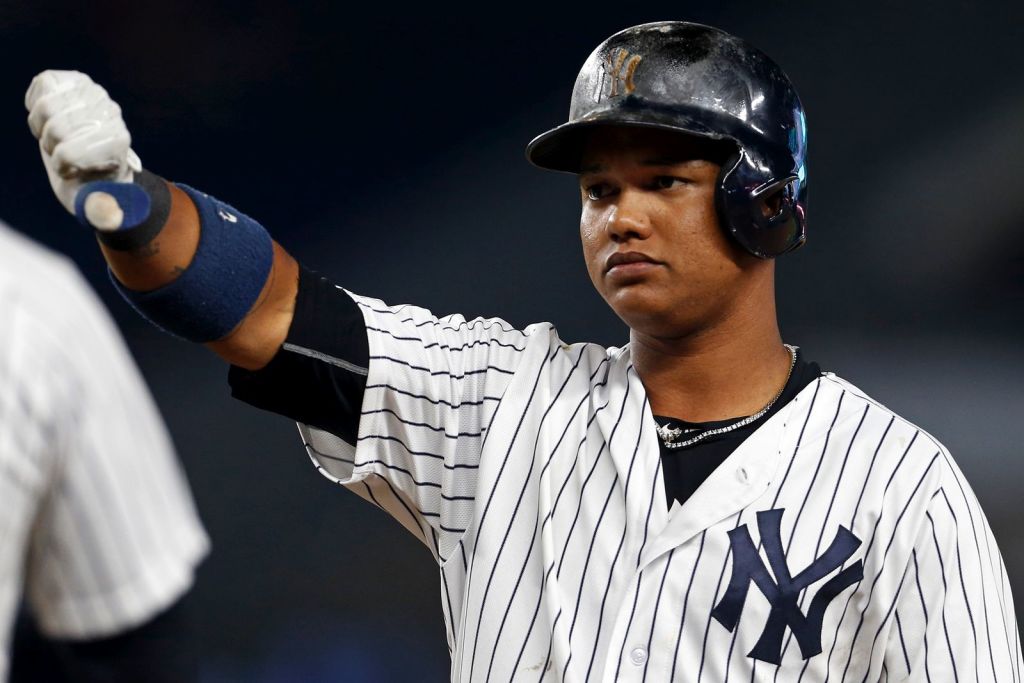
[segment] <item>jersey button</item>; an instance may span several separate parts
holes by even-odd
[[[648,656],[648,652],[646,648],[641,646],[639,646],[632,649],[630,653],[630,659],[634,665],[643,665],[647,660]]]

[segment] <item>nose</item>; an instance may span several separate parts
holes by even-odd
[[[641,193],[630,190],[620,192],[608,216],[607,229],[610,238],[617,243],[627,242],[632,239],[645,239],[650,236],[651,230],[650,219]]]

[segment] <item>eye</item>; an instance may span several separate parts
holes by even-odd
[[[650,185],[655,189],[661,190],[670,189],[686,184],[691,183],[688,179],[672,176],[656,176]]]
[[[584,193],[588,199],[596,201],[602,199],[610,194],[610,186],[606,183],[597,183],[585,186]]]

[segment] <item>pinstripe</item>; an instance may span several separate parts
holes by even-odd
[[[588,550],[581,576],[578,582],[579,586],[575,602],[573,617],[569,631],[569,637],[570,643],[575,629],[579,612],[582,602],[582,597],[584,582],[590,563],[595,545],[594,538],[592,538]],[[595,527],[595,538],[606,513],[618,479],[616,478],[610,486]],[[562,674],[563,679],[573,656],[571,652],[564,665]],[[618,559],[621,548],[621,543],[612,562],[612,571]],[[594,639],[599,637],[599,632]]]
[[[402,418],[397,412],[390,408],[381,408],[377,409],[364,411],[361,415],[371,415],[379,413],[386,413],[390,415],[392,419],[401,424],[414,427],[423,427],[432,431],[440,434],[448,439],[469,438],[473,438],[482,437],[486,431],[482,428],[478,431],[470,432],[459,432],[455,434],[449,434],[443,426],[437,426],[424,422],[419,422]],[[389,435],[381,435],[379,436],[369,436],[361,438],[389,438]]]
[[[660,457],[657,462],[651,484],[651,489],[649,493],[649,504],[647,513],[643,527],[644,531],[643,537],[637,555],[636,567],[639,567],[642,555],[647,546],[648,536],[648,532],[650,528],[650,521],[655,501],[659,499],[657,492],[658,484],[663,482],[662,475],[662,462]]]
[[[881,562],[882,566],[878,571],[873,579],[868,593],[867,601],[870,605],[876,587],[885,567],[885,560],[888,556],[896,537],[896,533],[902,520],[936,461],[938,457],[937,452],[921,475],[916,486],[908,497],[907,501],[894,524],[892,535],[884,550]],[[862,611],[856,628],[850,640],[851,646],[843,672],[842,680],[844,681],[852,660],[853,648],[864,624],[865,611]],[[877,520],[870,540],[864,554],[865,559],[870,552],[873,542],[877,536],[877,531],[882,518],[880,515]],[[895,474],[895,469],[893,475],[890,479],[890,484]],[[851,595],[848,601],[853,599]]]
[[[594,663],[596,659],[600,642],[600,636],[604,620],[604,616],[610,589],[614,576],[614,572],[610,570],[605,586],[604,592],[598,612],[598,620],[594,642],[586,674],[585,680],[589,680],[592,672]],[[625,534],[623,534],[617,547],[616,552],[612,560],[611,566],[614,570],[625,542]],[[579,602],[577,601],[577,609]]]
[[[896,531],[899,527],[901,521],[924,483],[926,478],[940,455],[936,453],[928,465],[910,494],[907,498],[907,501],[893,525],[893,532],[885,549],[882,554],[882,566],[874,576],[867,594],[867,602],[870,603],[872,597],[882,575],[885,570],[886,560],[893,545],[896,540]],[[878,538],[878,533],[879,525],[882,521],[881,514],[874,524],[874,532],[871,533],[871,537],[864,552],[865,558],[870,552],[874,539]],[[859,621],[851,639],[851,644],[856,644],[861,629],[864,625],[864,611],[861,611]],[[846,660],[846,666],[843,670],[843,681],[846,681],[846,675],[850,668],[851,661],[853,660],[853,649],[852,646]],[[900,465],[904,461],[900,458]],[[892,476],[888,481],[892,482]],[[895,476],[895,469],[892,474]],[[850,600],[854,597],[850,595]],[[911,438],[911,446],[913,442]]]
[[[445,602],[442,608],[446,610],[445,617],[446,632],[450,635],[450,652],[457,648],[457,637],[455,631],[455,616],[451,599],[451,593],[445,568],[446,560],[442,559],[441,564],[440,571]]]
[[[477,533],[478,538],[483,531],[487,516],[504,472],[515,441],[519,435],[522,424],[527,414],[528,407],[533,401],[538,386],[543,375],[543,370],[547,363],[546,357],[545,362],[538,370],[528,402],[520,417],[511,442],[505,454],[504,460],[498,473],[496,483],[489,493],[481,516]],[[480,612],[477,618],[477,627],[470,656],[470,675],[472,675],[472,670],[479,634],[480,624],[483,620],[485,604],[481,603]],[[470,594],[474,572],[476,554],[470,560],[466,581],[465,594]]]
[[[964,507],[967,511],[979,564],[982,562],[980,544],[978,540],[978,528],[971,510],[971,501],[963,487],[959,476],[953,476],[964,503]],[[989,629],[989,619],[987,607],[986,582],[981,582],[986,632],[986,639],[988,646],[991,664],[994,672],[996,671],[992,646],[991,633]],[[1010,630],[1005,622],[1005,617],[1001,609],[1000,614],[1004,629],[1004,635],[1007,639],[1007,651],[1013,651],[1006,634]],[[991,551],[988,545],[988,535],[984,534],[989,563],[992,566],[992,558]],[[948,466],[952,469],[948,456],[943,450],[943,457]],[[1017,633],[1017,627],[1014,623],[1013,630]],[[1015,679],[1019,680],[1019,669]],[[1020,658],[1019,649],[1016,658]],[[950,504],[947,497],[946,502]]]
[[[697,681],[700,682],[703,672],[707,648],[707,642],[711,624],[712,617],[709,611],[705,627],[704,625],[700,665],[698,671]],[[717,600],[721,593],[722,581],[724,577],[727,564],[728,556],[721,568],[715,590],[714,595]],[[736,523],[734,528],[738,528],[742,517],[742,512],[737,515]]]
[[[371,488],[365,480],[362,483],[365,490],[371,502],[377,507],[382,510],[385,510],[384,506],[377,500],[373,493]]]
[[[509,343],[502,342],[501,340],[492,338],[470,342],[457,346],[451,346],[437,342],[430,343],[423,346],[424,351],[435,347],[440,350],[444,350],[452,352],[460,352],[481,345],[496,346],[513,349],[520,352],[524,350],[524,347]]]
[[[417,486],[429,487],[441,489],[441,484],[431,481],[418,481],[408,469],[398,466],[390,464],[383,460],[368,460],[359,462],[358,466],[373,465],[379,465],[389,470],[401,472],[409,476],[411,481]],[[317,457],[350,464],[357,464],[354,459],[328,454],[317,449],[306,442],[305,446],[308,451]],[[453,464],[443,463],[442,467],[447,470],[466,469],[476,469],[478,465],[460,464]],[[413,455],[432,455],[424,453],[410,453]]]
[[[583,494],[597,469],[600,459],[600,455],[604,452],[604,448],[610,448],[610,444],[605,444],[594,461],[580,489],[579,499],[573,521],[568,531],[565,536],[565,540],[556,571],[555,570],[556,578],[560,578],[562,567],[574,532],[576,528],[582,511],[584,499]],[[621,413],[618,419],[621,420]]]
[[[493,371],[509,375],[514,374],[512,370],[491,365],[478,368],[458,374],[443,369],[433,370],[429,367],[417,365],[411,363],[407,361],[389,356],[375,355],[370,355],[370,361],[376,360],[389,362],[404,366],[412,370],[426,373],[430,376],[447,376],[453,379],[462,379],[468,376],[479,375]]]
[[[520,662],[535,625],[549,576],[554,569],[555,564],[553,560],[544,570],[543,579],[537,592],[537,599],[531,619],[530,625],[523,640],[523,644],[516,659],[516,667]],[[576,449],[573,466],[564,479],[550,511],[545,517],[541,525],[541,532],[550,521],[557,510],[558,505],[575,469],[575,464],[578,460],[581,449],[586,442],[585,435],[580,441]],[[597,416],[597,413],[604,409],[608,404],[604,404],[598,408],[588,422],[587,430]],[[549,459],[542,471],[546,470],[551,463]],[[582,404],[584,399],[577,405],[577,411]]]
[[[518,669],[536,623],[538,615],[540,611],[543,594],[543,588],[547,582],[553,569],[553,563],[548,565],[543,575],[541,582],[541,588],[538,592],[538,597],[531,618],[530,625],[523,639],[523,643],[520,648],[514,664],[512,668],[513,672]],[[549,643],[553,643],[553,637],[549,639]],[[546,665],[548,660],[544,660]],[[561,611],[558,612],[560,617]],[[551,627],[554,628],[554,623]]]
[[[545,676],[546,672],[551,661],[551,652],[554,642],[552,638],[549,642],[547,654],[544,661],[544,665],[541,669],[538,681],[542,681]],[[562,614],[562,610],[559,609],[552,623],[552,631],[556,628]]]
[[[880,621],[874,637],[872,640],[872,645],[867,660],[869,663],[872,661],[876,644],[885,627],[889,621],[889,617],[895,613],[896,607],[906,579],[909,572],[909,563],[903,572],[897,592],[897,597],[893,599],[888,609],[884,618]],[[861,683],[866,683],[870,672],[870,668],[866,668]],[[902,633],[901,635],[901,645],[902,643]]]
[[[850,595],[847,599],[842,613],[836,627],[835,635],[833,639],[832,647],[829,652],[827,669],[829,673],[826,677],[826,683],[832,673],[831,660],[838,639],[838,635],[841,629],[850,605],[854,596]],[[883,491],[883,496],[887,493],[894,479],[896,474],[902,466],[916,439],[919,432],[915,432],[914,436],[910,441],[897,462],[891,473]],[[863,556],[866,560],[870,552],[875,540],[878,527],[881,522],[881,515],[876,520],[865,550]],[[880,569],[872,583],[871,590],[873,592],[874,587],[881,573]],[[849,657],[843,671],[844,679],[849,666],[850,660]],[[860,628],[860,623],[857,628],[854,634],[854,640]],[[869,592],[868,603],[871,596]],[[861,619],[863,619],[863,613],[861,613]]]
[[[976,627],[973,613],[970,603],[964,578],[963,566],[959,543],[957,543],[955,551],[961,590],[963,596],[968,618],[970,624],[974,646],[975,658],[974,656],[976,678],[980,678],[980,673],[978,669],[978,640]],[[955,513],[943,487],[939,489],[948,511],[953,520],[955,537],[959,538],[959,524]],[[989,648],[989,653],[992,658],[992,662],[993,672],[995,672],[994,659],[992,656],[991,648]]]
[[[707,532],[706,530],[701,533],[700,539],[700,543],[684,596],[677,635],[675,649],[673,655],[672,666],[670,680],[675,680],[676,664],[678,660],[679,649],[682,641],[682,636],[687,614],[687,609],[689,602],[689,598],[704,549]]]
[[[487,401],[501,401],[501,396],[485,396],[478,400],[474,401],[462,401],[458,403],[452,403],[443,399],[434,399],[425,395],[415,394],[406,390],[384,383],[386,384],[369,384],[364,388],[367,390],[386,389],[397,394],[405,395],[416,399],[423,400],[435,405],[445,405],[451,408],[456,409],[466,406],[481,405]]]
[[[890,419],[875,449],[867,472],[864,478],[860,493],[849,523],[849,527],[851,530],[855,528],[855,523],[868,483],[879,453],[886,438],[895,420],[895,415]]]
[[[666,579],[668,575],[672,560],[675,553],[675,548],[669,554],[659,587],[653,611],[650,630],[647,642],[647,651],[650,652],[654,636],[657,618],[660,610],[661,599]],[[648,670],[650,663],[650,656],[644,663],[643,677],[641,681],[646,681]]]
[[[632,605],[626,627],[626,634],[630,631],[635,617],[639,596],[645,573],[642,569],[636,580],[636,590],[634,594]],[[615,675],[615,679],[618,680],[621,672],[621,667],[626,643],[626,639],[623,639],[618,660],[618,664]],[[565,673],[563,670],[563,678]]]
[[[895,617],[900,645],[904,660],[908,677],[911,672],[909,658],[906,647],[906,642],[903,633],[902,625],[899,616],[898,608],[895,612]],[[908,563],[907,571],[909,572],[909,565]]]
[[[920,569],[917,557],[917,549],[911,551],[915,574],[915,580],[920,600],[920,604],[926,626],[929,618],[925,597],[920,581]],[[929,666],[929,650],[928,645],[927,628],[923,634],[924,656],[925,672],[927,681],[931,681]]]
[[[931,534],[934,542],[936,555],[939,565],[943,588],[943,597],[941,611],[941,618],[948,651],[955,680],[959,680],[955,658],[951,641],[945,612],[946,600],[948,593],[945,564],[942,559],[942,550],[937,537],[934,520],[929,511],[926,515],[931,527]]]
[[[421,534],[421,538],[425,543],[428,538],[424,530],[424,526],[430,529],[429,524],[425,524],[422,513],[419,513],[407,504],[403,498],[390,482],[384,478],[380,478],[388,488],[395,500],[399,503],[400,507],[406,511],[416,526],[420,529]],[[435,559],[440,560],[438,551],[435,555]],[[388,506],[386,509],[390,510],[392,506]]]

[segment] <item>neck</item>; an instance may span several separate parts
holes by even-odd
[[[633,365],[645,386],[653,413],[693,422],[706,422],[747,416],[763,408],[785,385],[791,366],[791,355],[782,342],[772,300],[771,305],[731,316],[715,325],[691,333],[669,338],[648,335],[631,329],[631,354]]]

